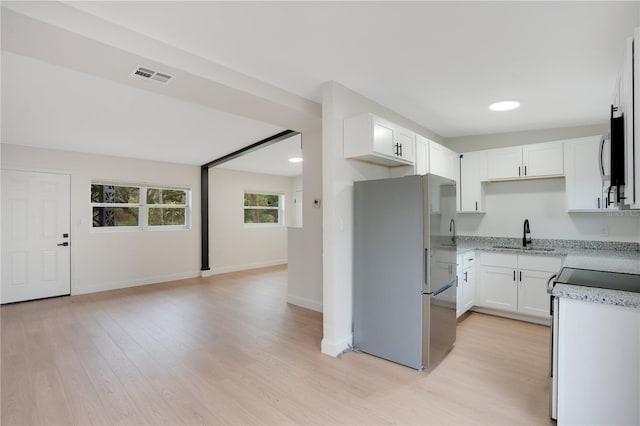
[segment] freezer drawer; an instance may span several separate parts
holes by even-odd
[[[456,337],[456,290],[455,281],[452,282],[440,289],[435,291],[432,295],[427,294],[423,295],[423,341],[422,358],[423,368],[429,370],[436,366],[447,354],[453,347]]]

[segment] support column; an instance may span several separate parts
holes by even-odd
[[[209,167],[204,165],[201,169],[201,271],[206,271],[210,270],[209,261],[209,213],[208,215],[209,207],[208,198],[209,193],[208,186]]]

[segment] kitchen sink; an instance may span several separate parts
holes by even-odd
[[[511,246],[492,246],[492,248],[501,249],[519,250],[524,251],[546,251],[550,252],[556,250],[553,248],[530,248]]]

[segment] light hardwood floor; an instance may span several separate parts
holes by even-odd
[[[339,359],[320,354],[323,315],[286,304],[286,268],[278,267],[79,296],[44,300],[1,307],[1,424],[134,424],[510,424],[548,424],[548,383],[549,328],[480,314],[472,314],[459,324],[456,347],[432,373],[419,372],[361,353],[347,353]]]

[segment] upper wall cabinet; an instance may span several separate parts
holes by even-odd
[[[488,175],[488,180],[497,180],[531,178],[563,176],[563,147],[562,142],[549,142],[544,143],[489,150],[487,153]]]
[[[487,167],[487,151],[477,151],[461,154],[460,157],[460,180],[459,184],[460,202],[459,212],[464,212],[479,213],[484,212],[484,192],[482,186],[482,181],[486,181]]]
[[[601,174],[601,153],[600,136],[588,137],[564,141],[564,158],[565,166],[567,211],[600,211],[610,206],[603,193],[603,184]]]
[[[435,142],[430,141],[429,146],[429,172],[434,174],[454,180],[457,182],[459,180],[458,161],[458,154],[455,152]]]
[[[561,176],[564,174],[563,165],[563,144],[559,141],[552,142],[528,145],[523,146],[523,171],[525,177]]]
[[[522,149],[521,145],[516,147],[513,147],[489,150],[487,153],[488,171],[488,180],[509,179],[517,178],[522,176]]]
[[[429,173],[429,149],[430,141],[420,135],[416,135],[415,154],[415,174],[419,175],[423,175]]]
[[[385,166],[414,165],[414,156],[415,134],[403,128],[372,114],[364,114],[344,120],[344,158],[357,159]]]

